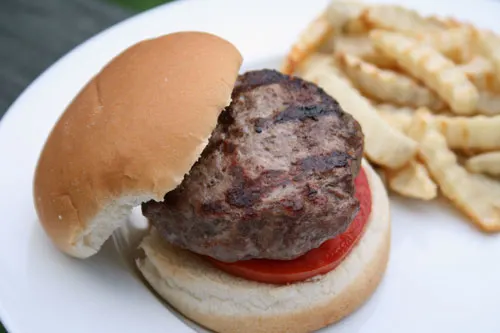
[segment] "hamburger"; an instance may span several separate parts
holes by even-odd
[[[73,257],[87,258],[97,253],[102,245],[127,218],[133,208],[140,205],[150,224],[150,233],[141,241],[137,266],[145,280],[157,293],[186,317],[216,332],[310,332],[340,320],[361,306],[377,288],[384,274],[389,256],[390,238],[389,205],[386,191],[377,175],[363,157],[363,132],[357,121],[330,96],[313,83],[268,69],[240,73],[243,57],[233,44],[215,35],[199,32],[178,32],[137,43],[119,54],[85,85],[64,112],[49,135],[40,156],[34,176],[34,202],[39,219],[48,236],[61,251]]]

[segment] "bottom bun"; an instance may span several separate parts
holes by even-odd
[[[145,238],[140,246],[146,255],[137,260],[138,267],[149,284],[166,300],[182,314],[201,325],[220,333],[309,332],[322,328],[341,319],[354,311],[368,299],[378,286],[386,269],[390,246],[390,222],[389,203],[386,191],[380,179],[369,165],[364,162],[364,166],[372,192],[372,211],[364,234],[358,243],[337,268],[328,273],[303,282],[285,285],[274,285],[251,281],[230,275],[212,266],[202,258],[187,251],[176,248],[162,241],[155,231]]]

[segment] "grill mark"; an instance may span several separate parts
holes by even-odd
[[[341,167],[346,167],[349,163],[349,161],[353,158],[344,152],[335,151],[330,154],[325,156],[310,156],[305,158],[300,161],[301,167],[304,171],[309,172],[323,173]]]
[[[334,151],[326,155],[309,156],[292,163],[291,168],[288,174],[284,171],[276,170],[268,170],[255,179],[251,179],[245,175],[244,167],[238,165],[234,153],[237,147],[221,139],[214,148],[221,149],[227,155],[233,155],[233,162],[229,171],[234,180],[231,187],[225,193],[226,202],[231,206],[242,209],[245,217],[251,218],[257,215],[253,207],[259,203],[271,192],[279,187],[285,187],[288,182],[301,181],[312,175],[330,172],[337,168],[342,168],[351,165],[352,156],[344,152]],[[240,94],[255,88],[276,83],[280,83],[289,86],[292,91],[296,91],[306,87],[308,91],[301,99],[301,95],[282,110],[271,116],[255,118],[253,122],[255,132],[260,133],[271,126],[294,121],[300,122],[300,128],[304,127],[308,119],[318,121],[320,117],[342,114],[336,101],[320,88],[315,88],[320,94],[320,100],[310,98],[318,95],[310,93],[310,86],[301,80],[291,80],[279,72],[266,69],[263,76],[262,71],[250,72],[244,74],[240,84],[233,92],[233,99],[238,98]],[[224,110],[219,117],[219,126],[223,126],[224,132],[229,134],[232,130],[235,119],[230,110]],[[280,202],[283,208],[292,213],[300,212],[303,208],[303,203],[284,197]],[[201,208],[208,213],[217,214],[221,207],[219,202],[208,202]],[[306,197],[313,201],[318,200],[318,189],[311,189]],[[251,103],[251,99],[247,98],[243,101],[244,105]],[[304,136],[302,140],[309,141]]]
[[[311,119],[315,121],[319,121],[319,117],[327,115],[333,113],[332,109],[323,105],[295,105],[287,107],[286,109],[279,113],[274,117],[274,124],[298,120],[299,121],[303,121],[307,119]]]
[[[287,183],[301,179],[311,173],[322,173],[331,172],[337,168],[342,168],[348,166],[352,157],[343,152],[334,151],[326,155],[312,156],[297,160],[292,166],[292,168],[288,173],[281,170],[270,170],[263,172],[260,176],[255,179],[248,178],[242,166],[234,165],[230,168],[230,173],[234,178],[231,188],[226,191],[225,195],[227,203],[232,206],[245,209],[245,215],[252,215],[252,207],[261,202],[263,198],[277,188],[286,186]],[[285,209],[295,212],[302,210],[304,204],[284,198],[281,203]],[[311,190],[309,196],[316,196],[317,190]],[[211,202],[206,205],[211,206]]]
[[[249,180],[245,176],[243,168],[239,166],[234,166],[230,168],[230,173],[234,178],[233,183],[231,188],[226,191],[226,200],[229,205],[234,206],[239,208],[243,208],[251,206],[259,200],[260,195],[260,191],[258,192],[249,186]]]
[[[304,122],[308,119],[315,121],[319,121],[320,117],[330,116],[336,111],[328,106],[315,104],[313,105],[292,105],[272,116],[263,118],[264,117],[258,117],[253,120],[254,130],[255,132],[260,133],[267,129],[271,126],[294,121]]]
[[[239,99],[243,93],[256,88],[279,83],[284,86],[286,91],[293,92],[293,97],[289,98],[294,101],[283,110],[272,116],[264,118],[257,118],[253,120],[254,124],[254,132],[261,133],[271,125],[293,121],[304,121],[308,119],[316,121],[323,116],[334,114],[341,115],[340,107],[335,99],[328,95],[320,87],[314,86],[303,80],[283,74],[275,70],[264,69],[264,70],[253,71],[247,72],[241,76],[233,91],[232,96],[233,100]],[[224,110],[219,119],[225,126],[225,132],[229,132],[229,128],[234,122],[234,117]],[[243,102],[248,109],[252,106],[251,99],[245,98]],[[320,96],[320,100],[318,101],[314,96]]]
[[[232,166],[230,172],[234,179],[232,186],[226,193],[226,201],[231,205],[240,208],[250,208],[257,203],[261,201],[262,197],[271,191],[276,187],[281,185],[283,181],[283,175],[286,175],[285,171],[277,170],[269,170],[264,172],[256,179],[252,179],[247,176],[241,166]]]

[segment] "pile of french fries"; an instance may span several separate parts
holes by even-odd
[[[500,177],[500,36],[452,18],[434,16],[426,17],[413,10],[395,5],[371,5],[359,2],[334,0],[301,34],[287,56],[281,70],[286,74],[295,75],[316,83],[337,100],[345,111],[351,113],[361,125],[365,136],[365,155],[378,169],[388,188],[399,195],[424,200],[434,200],[441,192],[481,230],[488,232],[500,232],[500,180],[494,177]]]

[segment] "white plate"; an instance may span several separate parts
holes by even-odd
[[[150,11],[119,24],[78,47],[55,64],[35,81],[12,106],[0,125],[0,317],[11,333],[49,332],[53,333],[68,332],[187,332],[192,331],[169,312],[165,306],[131,273],[120,259],[113,242],[109,242],[99,255],[86,261],[70,259],[55,250],[38,224],[32,202],[31,189],[32,177],[38,154],[50,129],[73,96],[112,56],[140,39],[178,30],[205,30],[221,35],[237,45],[245,57],[245,69],[277,64],[299,32],[326,4],[327,0],[247,0],[243,1],[205,0],[201,1],[184,1]],[[391,259],[385,279],[373,298],[354,314],[326,332],[500,332],[500,236],[482,234],[472,227],[459,215],[444,203],[423,203],[393,198],[393,235]],[[485,1],[461,1],[402,0],[398,1],[427,13],[451,14],[474,22],[483,27],[500,30],[500,3]]]

